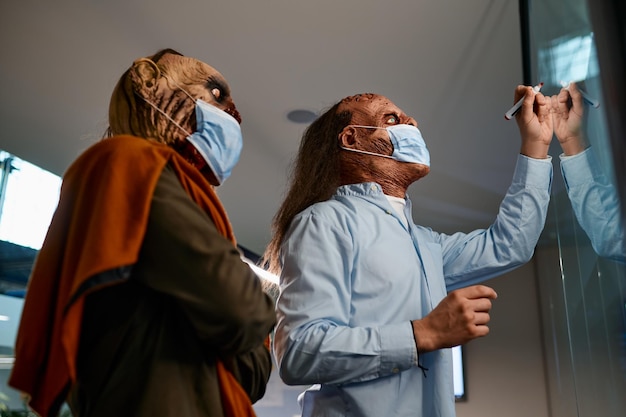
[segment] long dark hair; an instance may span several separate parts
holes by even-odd
[[[340,184],[340,173],[338,136],[342,129],[350,123],[353,114],[348,111],[338,112],[340,102],[332,106],[306,129],[303,135],[298,152],[292,167],[289,186],[285,197],[272,221],[272,237],[263,256],[263,261],[270,271],[276,273],[280,272],[280,247],[291,222],[296,215],[306,208],[318,202],[325,201],[330,198]]]

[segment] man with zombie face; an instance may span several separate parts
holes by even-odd
[[[262,283],[241,259],[231,226],[214,188],[224,182],[239,159],[242,143],[239,115],[224,77],[209,65],[167,49],[151,57],[139,59],[124,73],[114,90],[110,104],[108,137],[89,148],[70,166],[64,176],[59,204],[30,280],[16,346],[16,361],[9,383],[29,396],[31,408],[44,417],[56,415],[63,401],[68,402],[75,416],[253,416],[252,403],[263,396],[271,369],[268,335],[275,323],[274,302],[263,290]]]
[[[552,119],[549,112],[550,100],[528,87],[520,86],[515,91],[516,101],[525,95],[524,104],[516,117],[522,140],[513,179],[494,223],[488,229],[448,235],[414,224],[406,188],[429,173],[430,157],[417,123],[384,96],[363,93],[343,99],[316,120],[303,135],[289,189],[273,223],[273,237],[264,257],[272,270],[280,275],[280,295],[277,302],[278,320],[273,347],[281,377],[289,385],[313,384],[299,398],[303,417],[318,416],[429,416],[453,416],[455,412],[450,348],[488,334],[489,311],[496,294],[492,288],[476,284],[516,268],[530,260],[546,218],[553,167],[547,154],[552,135]]]

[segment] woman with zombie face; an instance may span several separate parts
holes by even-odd
[[[251,404],[263,396],[272,366],[267,337],[275,323],[274,302],[264,291],[261,281],[241,259],[228,217],[213,188],[227,179],[238,160],[242,145],[239,115],[224,77],[210,65],[165,49],[150,57],[137,59],[123,75],[112,93],[107,137],[89,148],[71,165],[64,176],[60,201],[31,276],[16,346],[16,361],[9,383],[29,396],[31,407],[42,416],[55,416],[64,400],[68,402],[75,416],[229,416],[254,415]]]

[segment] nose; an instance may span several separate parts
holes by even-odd
[[[418,127],[418,124],[416,120],[412,117],[408,117],[406,121],[404,121],[404,124],[412,125],[416,127]]]
[[[224,111],[233,117],[237,120],[240,125],[242,121],[241,115],[233,103],[232,105],[227,107]]]

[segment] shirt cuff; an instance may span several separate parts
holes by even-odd
[[[544,159],[538,159],[519,154],[518,156],[513,178],[513,183],[519,183],[523,184],[527,187],[540,188],[549,190],[551,186],[552,172],[552,157],[550,156]]]
[[[379,332],[381,351],[381,367],[380,371],[381,375],[387,375],[397,373],[417,365],[417,350],[413,335],[413,330],[410,322],[404,322],[404,323],[389,325],[379,328]]]
[[[561,170],[568,189],[574,187],[587,183],[604,175],[596,161],[591,148],[584,149],[584,151],[572,156],[560,155],[561,166]]]

